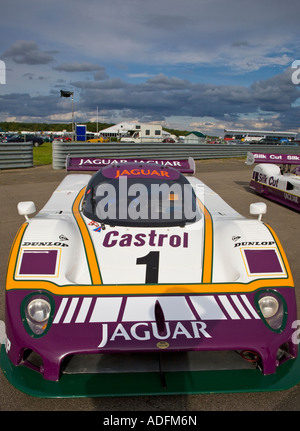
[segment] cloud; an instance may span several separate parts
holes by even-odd
[[[64,112],[65,108],[64,104],[60,102],[60,98],[53,95],[41,96],[31,96],[26,93],[13,93],[11,94],[0,95],[1,116],[4,118],[11,116],[15,117],[17,121],[21,121],[20,118],[26,117],[31,122],[30,118],[34,118],[37,121],[45,121],[52,112]]]
[[[126,75],[130,78],[149,78],[153,76],[154,75],[146,72],[142,72],[138,73],[138,72],[136,73],[129,73]]]
[[[33,41],[22,40],[16,42],[7,50],[3,53],[2,57],[5,59],[12,59],[16,63],[20,64],[35,65],[47,64],[54,61],[53,55],[54,51],[41,51],[39,48],[37,43]]]
[[[85,62],[79,63],[81,62],[76,62],[72,63],[64,63],[58,66],[54,67],[55,70],[67,72],[88,72],[101,71],[105,70],[105,68],[96,64]]]
[[[76,111],[79,119],[88,119],[98,105],[107,122],[115,122],[116,118],[125,119],[135,118],[162,122],[169,118],[178,125],[183,118],[187,127],[221,128],[224,124],[266,125],[270,123],[271,128],[297,128],[299,123],[299,89],[291,83],[289,66],[298,58],[298,23],[300,3],[289,0],[246,1],[242,0],[213,0],[209,1],[189,0],[187,4],[181,0],[153,0],[140,6],[140,0],[87,0],[83,8],[80,0],[51,1],[37,8],[37,0],[11,0],[3,4],[1,11],[3,18],[0,30],[3,34],[0,45],[6,65],[6,86],[2,85],[0,112],[2,116],[18,117],[25,116],[50,120],[69,113],[69,104],[57,99],[61,88],[74,91]]]
[[[72,82],[72,85],[77,88],[88,91],[89,89],[92,93],[98,90],[101,90],[105,92],[111,91],[115,91],[117,89],[124,88],[128,88],[129,85],[119,78],[111,78],[106,80],[88,81],[80,81]]]
[[[167,88],[171,89],[180,88],[186,88],[189,86],[189,82],[187,80],[179,79],[181,78],[171,77],[171,78],[162,73],[148,79],[147,84],[149,85],[153,85],[161,87],[167,89]]]
[[[94,79],[97,81],[103,80],[107,78],[108,78],[108,76],[104,67],[100,67],[96,72],[94,75]]]
[[[2,29],[11,28],[14,33],[24,35],[33,27],[36,39],[59,48],[64,54],[64,61],[69,56],[88,59],[90,63],[100,58],[102,62],[139,63],[143,65],[180,65],[184,63],[195,65],[221,64],[234,71],[239,67],[245,71],[251,71],[269,64],[263,61],[266,56],[271,64],[287,64],[286,52],[281,51],[282,47],[297,48],[299,4],[288,0],[283,3],[279,0],[267,1],[253,0],[249,2],[242,0],[217,0],[209,1],[189,0],[188,6],[181,0],[153,0],[140,6],[138,0],[104,0],[100,2],[95,0],[86,1],[83,8],[80,0],[64,1],[52,0],[51,5],[45,4],[41,8],[36,8],[36,1],[30,0],[24,2],[18,1],[18,14],[14,13],[16,0],[4,3],[2,13],[9,25],[2,21]],[[74,38],[73,28],[76,28],[76,38]],[[30,14],[31,10],[35,10],[35,14]]]
[[[166,122],[168,118],[172,120],[173,124],[180,124],[183,118],[188,130],[197,129],[209,134],[214,134],[214,130],[221,134],[220,129],[232,127],[239,128],[267,128],[281,130],[298,130],[300,107],[296,102],[299,97],[299,90],[291,81],[292,68],[288,68],[284,72],[267,79],[256,81],[248,87],[237,85],[223,85],[201,84],[173,77],[160,73],[141,83],[128,83],[119,78],[108,78],[100,80],[75,81],[68,85],[74,93],[76,116],[76,121],[87,121],[95,115],[96,105],[100,109],[99,114],[108,122],[116,122],[133,118],[149,122],[153,121]],[[58,118],[69,118],[71,109],[69,101],[62,100],[52,87],[49,95],[30,96],[29,94],[8,94],[0,96],[0,113],[3,118],[8,116],[40,118],[40,121],[53,121]],[[172,123],[165,126],[172,127]],[[31,74],[27,78],[31,79]]]
[[[89,81],[84,81],[73,83],[80,91],[80,105],[82,111],[92,111],[97,104],[106,112],[118,110],[134,117],[141,118],[146,116],[151,120],[162,120],[171,116],[198,118],[208,117],[217,121],[227,122],[242,121],[248,124],[260,121],[276,121],[278,127],[292,124],[286,119],[294,117],[295,109],[291,106],[299,98],[299,93],[296,87],[291,83],[291,70],[287,69],[283,74],[279,74],[269,79],[254,82],[251,86],[201,84],[175,78],[171,78],[163,74],[159,74],[142,83],[136,84],[130,84],[118,79],[105,80],[100,83]],[[295,122],[294,127],[299,124]]]
[[[284,73],[276,75],[270,78],[256,82],[251,85],[251,96],[260,109],[267,111],[280,112],[289,111],[292,104],[296,101],[299,96],[299,92],[296,86],[291,82],[292,72],[292,68],[287,68]]]

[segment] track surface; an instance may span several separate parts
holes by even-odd
[[[12,387],[0,370],[0,411],[100,411],[104,412],[123,411],[153,411],[157,412],[170,411],[293,411],[300,410],[300,384],[286,391],[263,393],[245,393],[198,395],[158,396],[69,399],[41,399],[32,397],[22,393]],[[249,217],[249,203],[261,201],[267,202],[268,208],[267,214],[262,218],[274,229],[280,240],[287,255],[294,278],[297,294],[299,315],[300,317],[300,271],[299,260],[300,252],[299,229],[299,213],[262,198],[252,193],[249,188],[252,167],[246,166],[244,160],[231,159],[227,160],[196,161],[196,175],[223,198],[230,205],[244,216]],[[34,200],[38,212],[44,206],[54,189],[67,174],[64,170],[54,171],[51,166],[39,166],[34,168],[9,170],[0,172],[0,194],[1,198],[0,217],[0,320],[4,320],[4,295],[6,266],[11,244],[17,231],[23,220],[17,213],[17,205],[18,201]]]

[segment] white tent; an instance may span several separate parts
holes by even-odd
[[[135,130],[137,125],[141,123],[138,122],[124,122],[117,124],[107,128],[100,131],[99,134],[104,137],[118,137],[118,138],[126,135],[129,130]],[[163,136],[167,136],[166,137],[170,135],[167,131],[162,131]]]

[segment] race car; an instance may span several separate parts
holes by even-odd
[[[93,138],[87,139],[87,142],[93,143],[104,142],[109,142],[109,139],[107,138],[105,138],[101,136],[98,138]]]
[[[277,202],[295,210],[300,212],[300,156],[296,155],[253,153],[248,152],[247,155],[246,164],[250,165],[254,163],[258,163],[253,170],[250,186],[251,189],[269,199]]]
[[[31,395],[43,397],[71,397],[119,395],[166,394],[276,390],[291,387],[300,381],[298,346],[296,334],[297,311],[293,279],[284,251],[274,231],[260,219],[266,211],[265,204],[258,202],[250,206],[251,218],[245,218],[228,205],[224,200],[195,176],[194,160],[130,160],[72,157],[68,161],[68,170],[78,171],[67,175],[38,214],[30,218],[35,211],[34,202],[19,202],[17,211],[26,218],[12,245],[7,271],[6,292],[6,346],[1,348],[1,366],[5,375],[14,386]]]

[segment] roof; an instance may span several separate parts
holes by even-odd
[[[187,137],[188,136],[192,134],[196,135],[197,137],[204,138],[207,136],[203,134],[200,132],[194,131],[189,133],[188,133]]]
[[[136,122],[135,123],[129,122],[131,123],[123,122],[118,124],[117,124],[107,128],[100,131],[101,134],[102,132],[109,133],[119,133],[124,130],[125,131],[132,129],[135,126]]]
[[[100,134],[111,133],[115,133],[117,134],[124,133],[130,130],[135,130],[137,124],[143,124],[137,121],[135,122],[124,122],[113,125],[112,126],[105,129],[100,130]],[[169,135],[171,134],[167,132],[163,130],[162,130],[162,135],[170,136]]]

